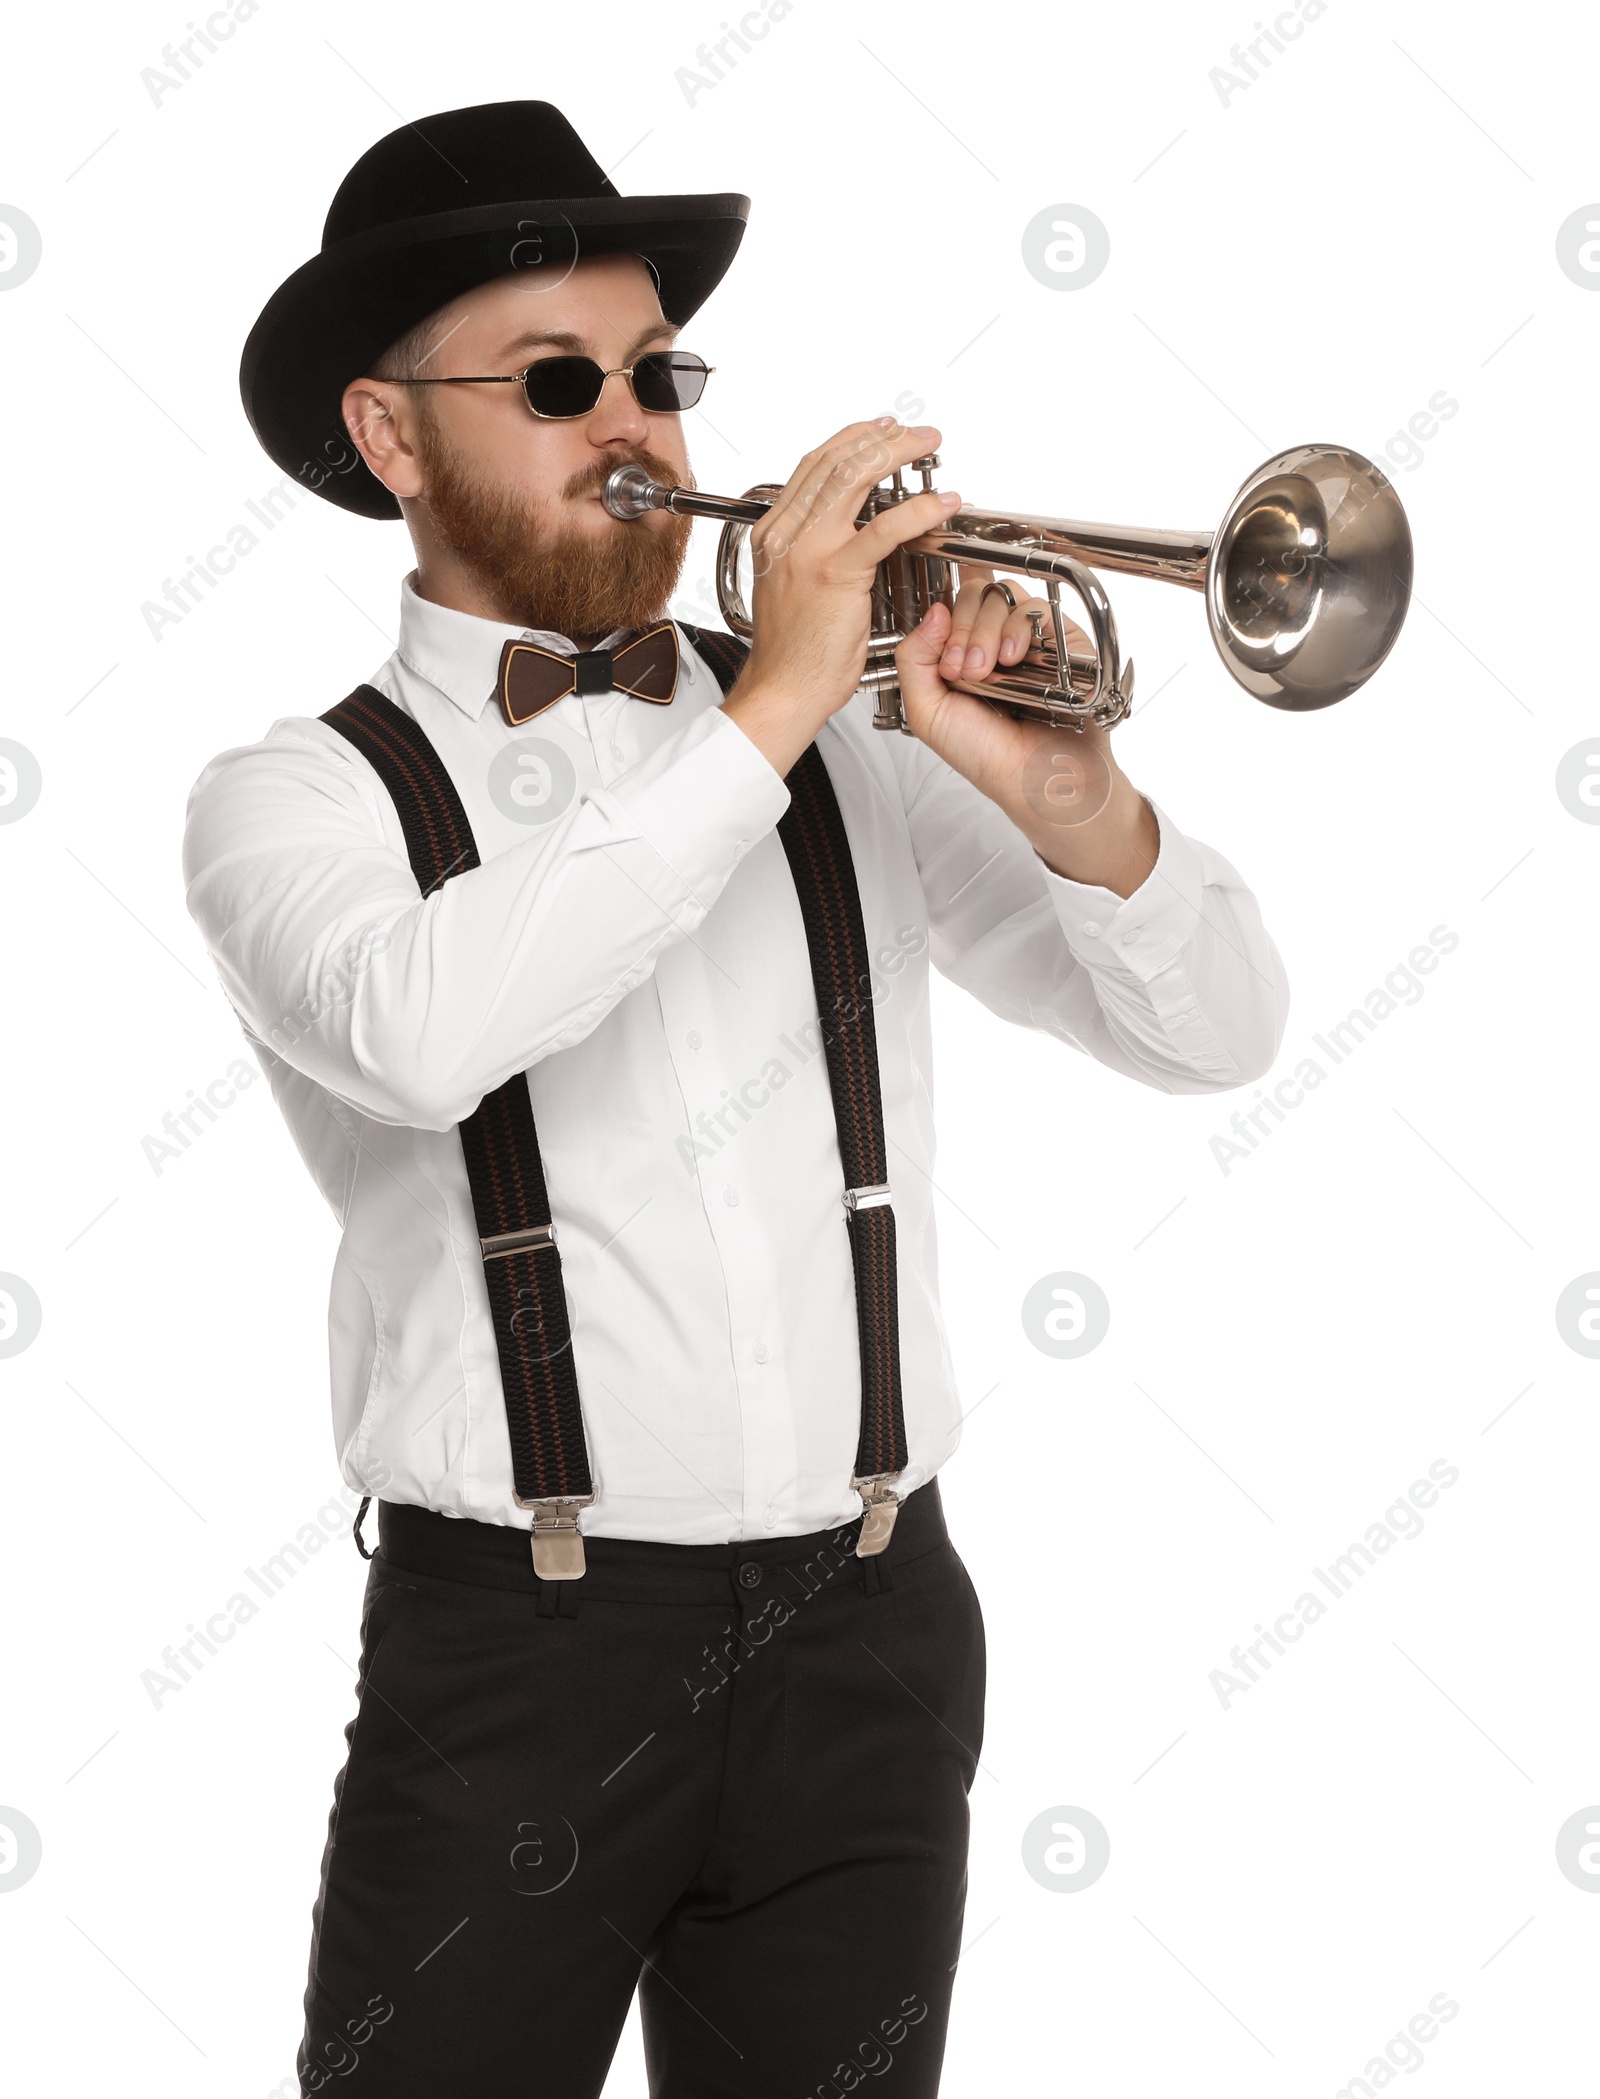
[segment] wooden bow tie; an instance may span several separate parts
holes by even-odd
[[[613,689],[658,705],[669,704],[674,696],[679,669],[679,643],[675,625],[669,620],[646,629],[618,649],[583,652],[569,657],[523,641],[508,641],[502,650],[497,693],[503,717],[510,726],[519,726],[567,696],[603,693]]]

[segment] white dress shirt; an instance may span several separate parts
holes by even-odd
[[[860,1513],[849,1484],[859,1428],[859,1344],[835,1125],[802,920],[776,824],[789,803],[781,778],[722,709],[716,679],[685,642],[677,697],[664,707],[615,693],[565,699],[520,729],[507,728],[493,695],[505,640],[573,645],[426,602],[403,584],[399,647],[370,682],[423,726],[458,788],[483,862],[419,901],[396,812],[372,768],[337,731],[305,715],[278,720],[261,742],[220,754],[193,788],[184,845],[188,904],[303,1157],[343,1227],[330,1296],[334,1437],[344,1479],[382,1497],[519,1527],[499,1367],[458,1126],[488,1090],[526,1072],[557,1230],[597,1501],[582,1518],[586,1533],[698,1544],[815,1531]],[[874,969],[875,1018],[898,1245],[900,1344],[911,1492],[952,1453],[961,1411],[937,1297],[928,964],[1002,1014],[1166,1092],[1208,1092],[1259,1077],[1274,1057],[1287,1012],[1283,972],[1250,893],[1229,863],[1161,815],[1157,869],[1129,899],[1054,876],[1002,812],[915,739],[873,731],[870,698],[859,693],[820,735],[851,846]],[[522,758],[508,744],[543,746],[515,793],[503,783]]]

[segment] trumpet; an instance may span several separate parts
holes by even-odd
[[[1210,634],[1224,666],[1245,690],[1267,705],[1299,713],[1333,705],[1361,687],[1386,659],[1403,625],[1412,586],[1413,547],[1405,512],[1391,483],[1373,462],[1347,447],[1307,444],[1271,456],[1243,482],[1214,533],[1124,527],[963,507],[942,526],[899,547],[876,571],[863,685],[875,693],[877,729],[907,732],[893,652],[935,601],[954,602],[954,568],[976,564],[1041,582],[1049,611],[1029,614],[1035,637],[1018,663],[998,666],[981,682],[946,682],[1021,717],[1080,729],[1086,721],[1108,729],[1131,712],[1135,665],[1122,662],[1114,613],[1096,570],[1166,581],[1204,594]],[[654,509],[723,521],[717,560],[718,603],[731,631],[748,641],[754,631],[742,581],[742,560],[752,528],[782,491],[779,483],[758,484],[736,499],[656,482],[643,468],[628,464],[610,474],[601,497],[612,517],[631,521]],[[875,486],[858,513],[857,525],[932,487],[938,453],[910,462],[921,489],[907,488],[901,469]],[[1070,647],[1061,601],[1064,586],[1080,601],[1093,650]]]

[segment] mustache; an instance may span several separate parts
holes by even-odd
[[[599,494],[612,473],[620,466],[637,465],[647,472],[655,482],[692,488],[697,485],[691,472],[686,469],[681,479],[676,468],[648,447],[638,446],[619,451],[575,473],[563,488],[563,496],[571,501]]]

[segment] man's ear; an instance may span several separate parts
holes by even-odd
[[[361,378],[347,386],[342,399],[342,414],[351,440],[372,472],[398,498],[414,498],[422,493],[424,484],[420,463],[410,432],[411,417],[401,389],[381,380]]]

